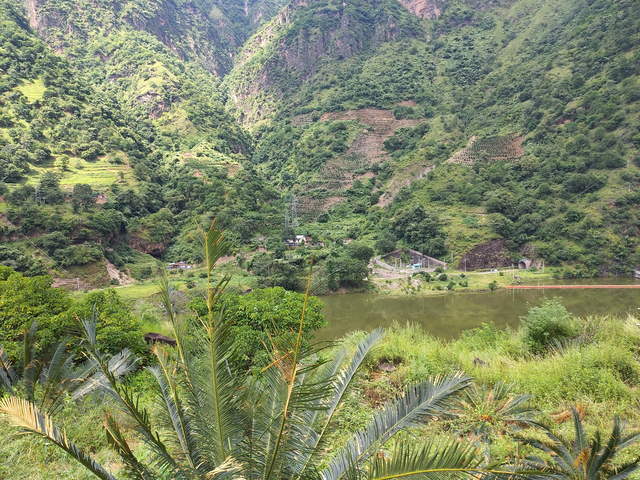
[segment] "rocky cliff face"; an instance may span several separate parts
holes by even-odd
[[[154,256],[159,256],[164,251],[165,247],[165,242],[160,242],[154,243],[135,235],[130,235],[128,241],[128,245],[134,249],[143,253],[148,254]]]
[[[231,75],[226,81],[234,105],[239,111],[239,119],[248,126],[273,111],[272,105],[289,91],[298,87],[317,72],[319,66],[329,58],[340,61],[349,59],[363,51],[376,49],[385,42],[394,40],[403,35],[413,37],[416,33],[400,22],[401,11],[385,8],[365,0],[353,4],[344,2],[341,7],[328,6],[326,0],[295,0],[246,44]]]
[[[106,2],[98,4],[84,0],[60,3],[49,0],[28,0],[27,8],[30,24],[58,53],[63,53],[69,46],[69,37],[84,38],[99,32],[104,35],[129,25],[137,30],[147,32],[153,35],[183,60],[197,60],[206,68],[217,76],[223,76],[231,69],[234,53],[244,40],[242,33],[216,5],[202,5],[196,0],[181,2],[174,0],[162,0],[143,10],[136,4],[127,0]]]
[[[411,13],[417,16],[428,19],[438,18],[442,12],[446,4],[446,0],[399,0],[402,5]]]

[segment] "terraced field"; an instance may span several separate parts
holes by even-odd
[[[501,137],[496,137],[479,139],[474,136],[469,141],[468,147],[455,153],[447,162],[466,165],[471,165],[480,160],[488,160],[492,161],[503,160],[511,160],[524,156],[524,150],[521,145],[524,138],[514,134]]]

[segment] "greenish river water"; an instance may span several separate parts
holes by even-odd
[[[316,333],[316,340],[323,341],[336,339],[351,331],[358,330],[370,331],[378,326],[389,327],[395,320],[402,325],[408,322],[421,324],[424,331],[445,339],[457,337],[463,330],[477,327],[492,321],[498,328],[504,328],[508,325],[515,327],[519,322],[518,317],[526,314],[527,304],[539,305],[543,297],[562,297],[564,306],[576,316],[636,313],[640,303],[640,289],[563,289],[533,290],[500,290],[484,293],[451,293],[439,296],[424,297],[406,296],[398,297],[376,294],[351,294],[320,297],[325,305],[323,312],[331,326]],[[561,284],[590,284],[611,285],[640,283],[629,278],[611,279],[596,279],[562,280]]]

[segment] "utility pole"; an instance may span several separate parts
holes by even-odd
[[[77,276],[77,286],[79,292],[80,290],[79,278]]]
[[[467,271],[466,266],[467,260],[465,257],[464,262],[464,270],[466,274]]]

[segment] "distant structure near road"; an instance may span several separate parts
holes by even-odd
[[[192,269],[193,267],[194,266],[190,265],[183,261],[180,262],[168,263],[165,270],[182,269]]]
[[[446,268],[447,264],[444,262],[428,256],[409,248],[406,252],[402,249],[399,249],[382,256],[382,261],[388,265],[397,269],[400,268],[410,268],[413,270],[418,270],[422,268],[429,269],[434,269],[439,266]],[[402,258],[404,252],[408,258],[409,262],[403,262]]]
[[[290,203],[286,205],[285,214],[285,227],[297,228],[299,225],[298,221],[297,208],[297,200],[295,196],[296,195],[292,195]]]

